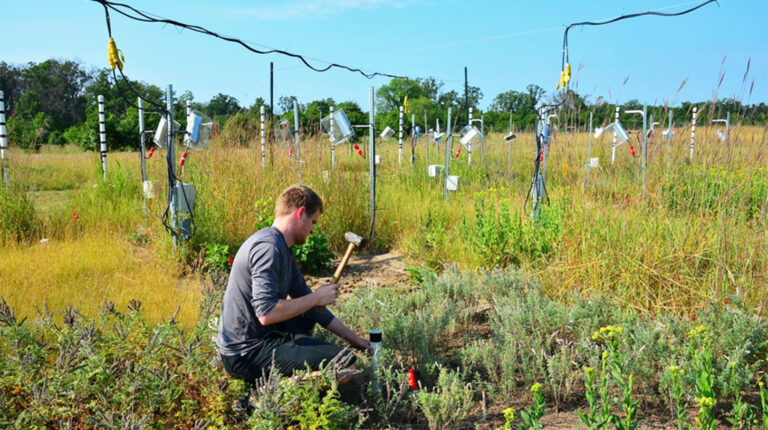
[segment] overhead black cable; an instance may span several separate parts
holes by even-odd
[[[318,67],[314,66],[307,61],[304,56],[279,49],[261,50],[254,47],[250,44],[240,39],[221,35],[205,28],[201,26],[182,23],[182,22],[170,19],[153,17],[127,4],[114,2],[106,0],[91,0],[103,5],[105,10],[110,9],[128,18],[142,22],[163,23],[186,29],[218,38],[230,42],[238,44],[250,51],[257,54],[278,54],[298,59],[311,70],[319,72],[324,72],[334,68],[338,68],[359,73],[369,79],[379,76],[393,78],[406,78],[401,76],[377,72],[367,73],[360,69],[347,66],[336,63],[331,63],[325,67]],[[107,24],[109,30],[109,18],[107,18]]]

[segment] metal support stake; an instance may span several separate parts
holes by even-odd
[[[481,126],[481,168],[484,167],[484,159],[485,161],[484,152],[485,137],[484,126],[484,114],[481,114],[481,122],[480,120]],[[492,131],[492,126],[491,128],[491,133]]]
[[[444,178],[444,200],[447,200],[448,190],[447,184],[448,178],[450,158],[450,152],[451,126],[450,128],[451,120],[451,109],[449,106],[448,111],[447,124],[445,140],[445,155]]]
[[[615,161],[616,152],[617,144],[617,133],[614,128],[612,142],[612,152],[611,165],[614,165]],[[615,119],[614,123],[619,123],[620,107],[616,106],[615,111]]]
[[[415,148],[416,144],[415,125],[415,114],[412,114],[411,137],[411,164],[414,165],[415,163]]]
[[[100,148],[100,156],[102,164],[103,180],[106,181],[106,164],[107,148],[106,139],[105,120],[104,103],[104,99],[103,95],[98,95],[97,100],[98,100],[99,122]]]
[[[329,125],[331,145],[331,170],[333,170],[335,163],[335,145],[333,140],[334,120],[334,107],[330,105],[330,117],[329,115],[330,120]]]
[[[647,158],[647,107],[645,104],[643,107],[643,152],[642,175],[642,197],[643,203],[645,206],[646,190],[646,180]],[[652,116],[651,118],[651,124],[652,122]]]
[[[375,153],[375,144],[374,140],[375,126],[374,95],[374,87],[370,85],[369,90],[369,166],[370,188],[370,209],[371,223],[370,238],[369,245],[373,246],[375,235],[375,190],[376,176]]]
[[[424,119],[425,129],[424,133],[425,149],[425,158],[426,160],[427,174],[429,178],[429,172],[428,172],[430,160],[429,151],[429,128],[427,114],[426,109],[424,112]]]
[[[301,156],[300,145],[298,107],[296,100],[294,99],[293,103],[294,117],[295,142],[298,167],[297,166],[299,184],[303,183],[302,182],[302,171],[301,167],[302,163]]]
[[[139,125],[140,147],[140,162],[142,186],[143,213],[146,219],[147,214],[146,201],[146,193],[145,184],[147,180],[146,163],[145,129],[143,103],[143,99],[138,96],[138,109]]]
[[[399,112],[399,129],[398,152],[398,165],[400,165],[402,156],[403,138],[403,127],[404,111],[404,107],[400,105]]]
[[[173,246],[175,250],[178,244],[176,208],[176,193],[175,158],[174,133],[173,126],[174,122],[173,115],[173,92],[172,85],[169,84],[167,94],[167,132],[166,141],[168,149],[166,159],[168,167],[169,193],[169,200],[171,223],[171,231]]]
[[[693,109],[692,123],[691,132],[691,139],[690,144],[689,161],[691,161],[692,163],[695,141],[695,133],[696,125],[697,111],[697,107],[694,106]]]
[[[673,116],[673,112],[671,108],[670,108],[669,112],[668,129],[667,136],[668,140],[667,151],[666,158],[667,156],[667,170],[668,172],[670,166],[671,152],[671,144],[673,131],[672,130]]]
[[[730,112],[727,112],[726,123],[726,132],[727,152],[727,156],[729,163],[731,159],[731,155],[730,134]]]
[[[260,134],[261,154],[262,168],[264,169],[266,166],[266,149],[265,126],[265,106],[261,104],[260,109]]]
[[[586,166],[586,176],[584,182],[582,186],[582,193],[584,189],[589,180],[591,167],[591,166],[592,142],[593,115],[593,112],[590,112],[589,121],[588,147],[588,156]]]
[[[4,92],[0,90],[0,165],[2,168],[2,174],[4,182],[7,186],[9,183],[9,173],[8,150],[7,136],[5,112],[4,96]]]
[[[472,142],[469,142],[468,147],[467,153],[468,155],[468,165],[471,165],[472,155]],[[472,127],[473,108],[469,106],[468,111],[468,126]]]

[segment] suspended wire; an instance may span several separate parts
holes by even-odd
[[[565,64],[569,63],[568,42],[568,33],[571,28],[578,26],[600,26],[632,18],[649,15],[667,17],[681,16],[690,13],[711,3],[718,3],[718,0],[707,0],[691,8],[679,12],[671,13],[659,12],[658,10],[652,11],[648,11],[630,14],[598,22],[586,21],[574,23],[567,26],[564,32],[563,41],[563,51],[561,67],[565,68]],[[668,7],[663,9],[668,9]]]
[[[325,72],[333,68],[338,68],[353,72],[357,72],[369,79],[379,76],[393,78],[406,78],[401,76],[377,72],[367,73],[360,69],[331,62],[325,67],[317,67],[308,62],[305,56],[278,49],[274,49],[264,50],[255,48],[253,43],[249,43],[237,38],[222,35],[207,29],[201,26],[183,23],[175,20],[164,18],[156,18],[127,4],[114,2],[106,0],[92,0],[128,18],[142,22],[160,23],[169,24],[184,29],[207,35],[223,40],[237,44],[254,53],[259,54],[279,54],[300,60],[305,66],[316,72]]]

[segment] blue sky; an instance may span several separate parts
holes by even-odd
[[[255,1],[213,0],[122,0],[145,12],[199,26],[263,46],[303,54],[320,67],[330,61],[364,69],[417,78],[432,76],[445,83],[443,90],[463,91],[464,67],[468,67],[469,83],[483,90],[482,108],[487,108],[497,94],[509,90],[521,91],[530,83],[539,84],[551,95],[559,77],[563,29],[569,23],[588,20],[596,21],[648,10],[675,12],[692,7],[700,2],[648,0],[537,1],[385,0],[263,0]],[[578,91],[593,100],[600,96],[613,102],[637,99],[645,103],[671,103],[730,97],[749,103],[768,102],[768,0],[722,0],[687,15],[673,18],[646,16],[603,26],[574,28],[569,32],[570,58]],[[231,43],[170,26],[132,21],[112,12],[113,36],[126,57],[125,72],[129,77],[179,91],[190,90],[203,103],[219,92],[234,96],[246,107],[258,97],[269,98],[269,62],[275,64],[275,104],[281,95],[294,95],[303,103],[330,96],[337,101],[353,100],[367,111],[369,86],[379,87],[389,82],[389,78],[367,79],[358,74],[341,70],[319,73],[307,69],[297,60],[277,55],[255,55]],[[90,67],[106,67],[107,32],[102,5],[88,0],[0,0],[0,60],[13,63],[39,62],[49,58],[77,59]]]

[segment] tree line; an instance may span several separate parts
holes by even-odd
[[[99,147],[97,95],[103,95],[105,100],[106,128],[110,150],[138,148],[138,111],[135,106],[138,92],[144,99],[164,106],[164,91],[155,85],[132,80],[115,82],[110,69],[88,69],[77,61],[50,59],[44,62],[19,65],[0,62],[0,88],[4,93],[9,145],[24,148],[34,148],[44,144],[60,145],[75,144],[86,150],[95,150]],[[452,108],[455,131],[467,123],[467,105],[473,108],[475,118],[483,117],[485,129],[504,132],[513,127],[517,130],[534,130],[537,117],[535,106],[540,102],[556,104],[559,127],[564,130],[586,130],[590,111],[595,127],[613,122],[616,105],[599,97],[593,100],[575,91],[551,93],[534,84],[527,85],[524,90],[510,90],[496,95],[486,111],[478,109],[484,94],[480,88],[468,85],[467,92],[444,88],[444,84],[432,77],[414,79],[396,78],[376,90],[376,124],[379,129],[389,126],[397,131],[399,119],[399,108],[407,95],[409,112],[404,120],[406,131],[410,128],[411,114],[415,115],[416,124],[423,129],[425,114],[430,128],[434,127],[437,118],[444,130],[448,107]],[[184,127],[186,102],[215,120],[215,133],[224,134],[228,142],[245,145],[258,136],[260,107],[264,106],[269,113],[271,109],[261,96],[249,106],[243,106],[235,97],[219,93],[206,102],[197,101],[189,90],[175,95],[174,116]],[[648,106],[649,113],[660,123],[656,128],[666,128],[668,116],[672,112],[675,127],[690,124],[692,107],[699,108],[699,124],[710,123],[713,118],[723,118],[730,111],[733,124],[766,124],[768,120],[768,106],[764,103],[746,105],[732,98],[700,102],[682,102],[680,106],[670,107],[664,105]],[[275,108],[274,120],[287,119],[293,128],[293,103],[297,101],[301,131],[307,134],[321,133],[321,119],[328,114],[331,107],[344,110],[352,124],[368,123],[368,113],[353,101],[338,102],[329,98],[302,103],[294,96],[281,96]],[[154,129],[159,119],[156,106],[145,102],[145,128]],[[641,117],[622,113],[620,119],[626,128],[641,128]],[[629,109],[642,109],[642,105],[635,99],[619,105],[622,112]]]

